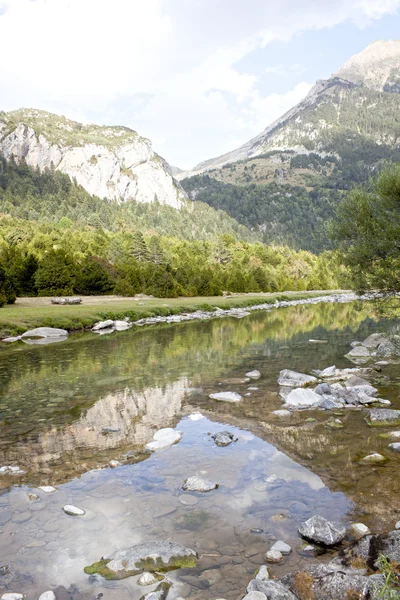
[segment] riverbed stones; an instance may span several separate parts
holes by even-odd
[[[270,563],[278,563],[282,562],[283,558],[283,557],[282,553],[276,550],[268,550],[265,556],[266,561]]]
[[[212,394],[209,395],[209,398],[215,400],[224,402],[235,403],[242,401],[242,397],[239,393],[228,391],[225,392],[220,392]]]
[[[68,337],[68,331],[64,329],[47,327],[40,327],[24,332],[21,336],[22,339],[37,338],[61,338]]]
[[[208,479],[205,479],[199,476],[192,476],[185,480],[182,486],[183,490],[191,492],[208,492],[213,490],[217,488],[219,485]]]
[[[100,561],[92,564],[84,569],[87,574],[98,573],[108,579],[121,579],[147,571],[152,572],[182,568],[191,568],[196,566],[197,558],[197,553],[193,550],[179,543],[168,541],[155,541],[138,544],[124,550],[117,550],[111,553],[104,555]]]
[[[378,408],[369,410],[367,422],[372,426],[377,426],[396,425],[400,424],[400,410],[388,409],[383,409]]]
[[[336,366],[334,365],[331,366],[326,368],[322,371],[321,370],[320,377],[323,378],[332,378],[336,376]]]
[[[380,333],[374,333],[370,335],[364,340],[363,345],[369,348],[374,349],[378,348],[379,345],[387,340],[387,338],[384,334]]]
[[[276,551],[280,552],[283,556],[288,555],[292,552],[292,548],[286,543],[284,541],[278,540],[278,541],[274,543],[270,550],[272,551]]]
[[[293,371],[288,369],[280,370],[280,374],[278,379],[278,383],[280,386],[287,387],[299,388],[304,387],[317,382],[317,378],[313,376]]]
[[[63,511],[68,515],[73,516],[82,516],[86,514],[86,511],[80,508],[73,505],[66,505],[63,507]]]
[[[329,384],[325,382],[324,382],[317,385],[314,391],[318,394],[322,396],[325,395],[330,395],[333,393]]]
[[[392,450],[398,452],[400,452],[400,442],[396,442],[394,443],[390,443],[388,447]]]
[[[364,465],[373,464],[379,464],[383,463],[387,461],[387,458],[385,457],[381,454],[377,452],[373,452],[360,459],[359,463]]]
[[[344,402],[340,399],[336,399],[331,396],[326,396],[324,395],[320,401],[318,405],[320,409],[321,408],[327,410],[332,410],[339,409],[343,408]]]
[[[328,547],[333,546],[341,542],[344,538],[346,534],[346,528],[339,524],[331,522],[319,515],[315,515],[306,521],[299,527],[298,531],[301,537],[305,539]]]
[[[0,475],[21,475],[25,473],[25,471],[20,468],[21,467],[15,466],[8,465],[0,467]]]
[[[212,436],[212,438],[217,446],[221,447],[225,447],[231,444],[235,439],[234,435],[231,432],[227,431],[221,431],[223,432],[218,432]]]
[[[306,408],[316,406],[318,406],[321,401],[321,396],[317,394],[313,391],[309,389],[295,388],[289,394],[286,398],[285,403],[288,407],[301,408]]]
[[[398,353],[398,351],[395,345],[389,340],[384,340],[378,347],[376,351],[376,356],[380,358],[384,358],[394,356]]]
[[[260,371],[256,370],[254,370],[245,374],[245,376],[251,378],[249,379],[258,380],[261,376],[261,375]]]
[[[146,449],[151,451],[155,451],[162,450],[175,444],[179,442],[182,437],[181,433],[171,428],[163,428],[154,434],[153,441],[146,444]]]
[[[46,591],[39,596],[38,600],[56,600],[56,597],[54,592],[52,591]]]

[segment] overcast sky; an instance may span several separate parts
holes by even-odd
[[[85,122],[126,125],[152,140],[155,150],[176,166],[189,169],[198,162],[234,149],[255,135],[306,95],[316,79],[327,78],[351,56],[376,39],[395,39],[400,37],[400,0],[111,0],[0,0],[0,109],[10,110],[22,107],[33,107],[51,111]]]

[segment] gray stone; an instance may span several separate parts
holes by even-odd
[[[56,596],[53,591],[46,591],[40,595],[38,600],[56,600]]]
[[[352,392],[358,394],[363,393],[369,396],[375,396],[378,394],[378,390],[374,387],[370,385],[366,384],[368,385],[361,385],[353,386],[351,389]]]
[[[279,540],[280,541],[275,542],[271,548],[270,550],[273,551],[277,551],[281,553],[283,555],[288,555],[292,552],[292,548],[288,544],[283,541]]]
[[[234,403],[240,402],[242,400],[242,396],[235,392],[226,391],[228,392],[221,392],[208,395],[210,399],[213,399],[219,401]]]
[[[318,406],[321,400],[321,396],[320,396],[313,391],[309,389],[295,388],[289,394],[286,398],[286,405],[290,407],[301,408],[305,408],[314,406]]]
[[[397,523],[396,521],[395,528],[396,530],[400,530],[400,521],[398,521]]]
[[[345,387],[350,388],[357,386],[369,385],[368,381],[356,375],[351,375],[345,382]]]
[[[344,402],[343,400],[335,399],[331,396],[324,396],[318,405],[318,406],[326,410],[330,410],[339,409],[343,408]]]
[[[313,542],[327,546],[332,546],[341,542],[344,538],[346,534],[346,529],[342,525],[328,521],[323,516],[315,515],[301,525],[298,530],[301,537]]]
[[[317,382],[316,377],[309,375],[296,372],[288,369],[280,370],[280,374],[278,379],[278,383],[280,386],[298,388],[306,386]]]
[[[182,437],[181,433],[171,428],[163,428],[155,433],[153,437],[153,441],[147,444],[146,445],[146,449],[152,451],[162,450],[175,444],[179,442]]]
[[[283,558],[283,556],[281,552],[272,549],[268,551],[267,552],[265,556],[267,562],[272,563],[278,563],[282,562]]]
[[[182,487],[185,491],[196,492],[208,492],[213,490],[217,488],[218,484],[215,483],[210,480],[197,476],[190,477],[183,483]]]
[[[388,447],[392,450],[397,451],[395,452],[400,452],[400,442],[396,442],[394,443],[390,443]]]
[[[2,600],[23,600],[25,597],[25,595],[20,593],[10,592],[2,594],[1,599]]]
[[[366,346],[362,345],[354,347],[349,353],[348,352],[345,356],[349,358],[369,358],[370,356],[370,351]]]
[[[368,420],[371,425],[382,425],[391,424],[395,425],[400,423],[400,410],[388,409],[371,409],[368,414]]]
[[[80,508],[73,505],[65,505],[63,508],[64,512],[68,515],[73,516],[82,516],[86,514],[84,510]]]
[[[257,579],[253,579],[249,584],[247,588],[247,592],[261,592],[266,595],[267,600],[297,600],[295,595],[285,586],[281,582],[273,580],[268,580],[264,581]]]
[[[25,473],[25,471],[21,469],[17,466],[8,465],[0,467],[0,475],[21,475]]]
[[[363,405],[370,404],[376,402],[376,398],[372,397],[373,396],[368,395],[364,392],[359,392],[357,398],[359,403]]]
[[[331,378],[336,376],[336,366],[334,365],[324,369],[324,370],[320,372],[320,377],[323,378]]]
[[[356,539],[360,539],[360,538],[365,536],[371,534],[370,530],[367,526],[362,523],[352,523],[350,529],[350,530],[352,534]]]
[[[137,582],[138,584],[142,586],[146,586],[153,585],[159,582],[162,578],[162,576],[146,571],[139,578]]]
[[[276,410],[271,412],[271,414],[280,417],[286,417],[291,415],[290,411],[283,409],[279,409],[281,410]]]
[[[61,305],[77,305],[82,303],[82,299],[78,297],[63,297],[61,298],[52,298],[51,301],[52,304]]]
[[[195,567],[197,560],[197,552],[178,543],[168,541],[166,542],[156,541],[138,544],[125,550],[119,550],[103,556],[102,562],[103,566],[99,567],[102,572],[106,571],[108,579],[120,579],[146,571],[155,572],[160,570],[180,568],[184,565],[186,567]],[[97,563],[94,564],[90,570],[95,567]]]
[[[116,331],[123,331],[131,328],[132,325],[129,322],[121,320],[117,320],[115,321],[114,321],[113,325]]]
[[[221,431],[223,432],[218,432],[212,436],[212,438],[217,446],[221,447],[225,447],[231,444],[235,439],[234,435],[228,431]]]
[[[39,486],[38,490],[39,489],[46,493],[52,493],[58,490],[52,486]]]
[[[376,356],[382,358],[393,356],[395,356],[398,352],[398,351],[395,345],[389,340],[385,340],[385,341],[381,343],[378,347],[376,351]]]
[[[252,591],[248,593],[243,597],[243,600],[268,600],[266,595],[264,593],[257,591]]]
[[[165,600],[172,585],[170,582],[164,581],[166,582],[163,582],[153,591],[141,596],[140,600]]]
[[[253,371],[246,373],[245,376],[255,380],[259,379],[261,377],[261,373],[257,370],[253,370]]]
[[[325,382],[322,383],[317,385],[314,391],[318,394],[322,396],[323,395],[329,395],[333,393],[329,384]]]
[[[46,327],[40,327],[24,332],[21,336],[22,339],[31,338],[60,338],[68,337],[68,331],[63,329]]]
[[[369,348],[375,349],[382,343],[386,341],[387,341],[387,336],[381,333],[373,333],[364,340],[363,345]]]

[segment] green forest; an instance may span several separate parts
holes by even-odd
[[[2,159],[0,165],[0,303],[12,303],[16,296],[47,296],[77,294],[87,295],[112,293],[127,296],[143,293],[160,297],[218,295],[226,292],[264,292],[337,288],[347,284],[345,267],[337,266],[330,252],[316,256],[306,251],[295,251],[286,245],[268,246],[259,241],[246,228],[232,225],[228,216],[197,203],[188,203],[188,208],[181,211],[158,205],[141,205],[131,201],[121,206],[93,197],[65,175],[50,169],[42,173],[27,166]],[[226,226],[220,228],[215,221],[216,213]],[[150,225],[152,218],[156,224],[158,215],[159,228]],[[196,206],[203,206],[198,214]]]

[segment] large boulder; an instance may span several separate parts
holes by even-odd
[[[364,340],[363,345],[367,347],[367,348],[376,349],[381,343],[386,342],[388,338],[384,334],[380,333],[373,333]]]
[[[389,340],[385,340],[380,344],[379,345],[376,351],[376,356],[380,358],[384,358],[392,356],[395,356],[398,352],[398,350],[394,344]]]
[[[345,357],[356,363],[362,363],[366,362],[371,359],[371,354],[369,349],[363,345],[362,345],[352,348],[345,356]]]
[[[299,534],[305,539],[328,547],[333,546],[341,542],[344,538],[346,534],[346,528],[337,523],[333,523],[321,516],[315,515],[303,523],[298,530]]]
[[[112,580],[121,579],[144,572],[166,571],[174,569],[195,567],[197,560],[197,553],[193,550],[175,542],[158,542],[157,541],[138,544],[125,550],[118,550],[102,557],[100,561],[94,563],[84,569],[85,573],[90,574],[98,573],[106,579]]]
[[[47,327],[40,327],[24,332],[21,336],[22,339],[37,338],[64,338],[68,336],[68,331],[64,329]]]
[[[315,406],[318,406],[321,401],[321,396],[310,389],[297,388],[292,390],[286,398],[285,402],[287,406],[297,408],[307,408]]]
[[[285,387],[291,387],[295,388],[304,387],[311,384],[317,383],[317,378],[313,376],[301,373],[296,372],[288,369],[280,370],[280,374],[278,380],[278,385]]]

